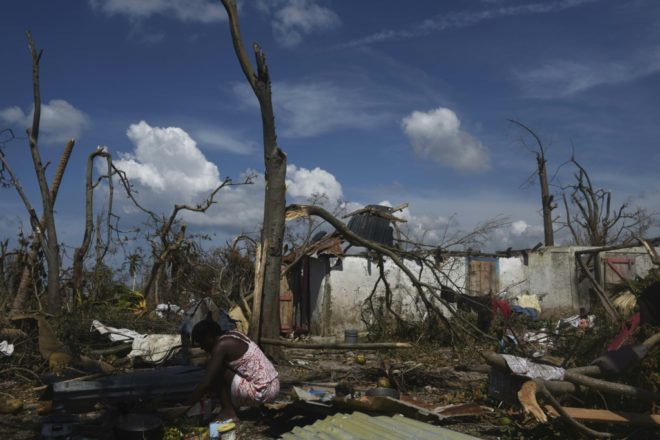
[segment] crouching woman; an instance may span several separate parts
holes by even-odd
[[[197,324],[192,330],[192,340],[211,355],[204,378],[194,391],[186,403],[186,410],[210,392],[219,395],[222,406],[219,420],[230,419],[238,420],[236,412],[242,406],[256,407],[274,400],[278,395],[280,386],[277,372],[273,365],[257,345],[245,335],[234,330],[223,332],[217,324],[212,321],[206,320]]]

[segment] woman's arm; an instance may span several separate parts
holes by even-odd
[[[225,351],[223,347],[223,342],[220,342],[214,347],[211,358],[207,366],[206,373],[203,379],[197,386],[188,400],[185,405],[189,407],[193,405],[200,400],[207,393],[213,382],[220,379],[222,371],[225,354]]]

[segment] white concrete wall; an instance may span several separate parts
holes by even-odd
[[[580,310],[574,286],[575,274],[574,254],[575,248],[567,247],[560,248],[552,248],[530,254],[528,270],[529,278],[529,292],[536,295],[540,298],[542,310],[563,309]]]
[[[364,330],[365,326],[361,318],[361,311],[365,301],[371,293],[379,276],[379,269],[375,262],[365,256],[349,255],[340,260],[334,257],[313,259],[311,280],[312,334],[343,337],[344,329]],[[498,272],[500,291],[506,291],[506,299],[512,299],[522,293],[538,294],[543,311],[558,310],[565,312],[577,312],[580,307],[591,308],[587,282],[577,286],[574,252],[587,248],[581,247],[557,247],[530,253],[526,266],[522,256],[498,259]],[[392,309],[407,319],[423,319],[426,311],[408,277],[391,260],[385,259],[385,275],[393,292]],[[467,259],[463,257],[450,257],[438,266],[442,275],[441,283],[461,292],[466,288],[468,274]],[[643,277],[653,265],[643,247],[620,251],[614,251],[607,254],[633,256],[635,260],[635,273]],[[431,272],[427,269],[421,271],[421,280],[427,284],[439,285]],[[413,261],[408,260],[404,263],[417,276],[421,268]],[[373,297],[384,298],[385,288],[381,280]],[[378,301],[373,301],[374,307],[379,307]],[[443,309],[442,305],[437,303],[438,307]]]
[[[499,280],[500,292],[506,292],[506,297],[510,298],[529,292],[530,288],[528,268],[524,263],[523,257],[515,256],[516,257],[504,258],[499,258]]]
[[[311,304],[315,305],[312,310],[312,334],[343,337],[344,330],[349,329],[365,330],[366,326],[361,318],[361,312],[366,300],[370,295],[379,276],[379,269],[377,263],[367,257],[349,255],[340,260],[333,257],[329,259],[331,269],[324,277],[316,293],[312,290]],[[392,309],[406,319],[419,320],[424,318],[426,310],[414,287],[406,274],[402,271],[390,260],[386,259],[384,265],[385,275],[392,291]],[[463,258],[452,258],[444,262],[440,267],[443,276],[441,282],[454,287],[458,290],[465,287],[466,270]],[[438,285],[430,270],[422,268],[421,279],[425,284]],[[406,260],[404,264],[416,275],[420,274],[420,266],[414,261]],[[385,287],[382,281],[377,286],[374,298],[384,298]],[[385,303],[373,300],[374,308],[385,308]],[[427,292],[427,296],[430,300],[433,296]],[[312,267],[320,268],[321,264]]]

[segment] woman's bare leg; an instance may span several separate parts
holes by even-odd
[[[231,386],[235,373],[229,370],[224,370],[222,381],[218,381],[218,389],[217,391],[220,397],[222,408],[219,417],[220,420],[231,419],[238,421],[238,417],[236,413],[236,408],[234,408],[231,398]]]

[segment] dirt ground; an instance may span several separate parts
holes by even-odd
[[[465,364],[469,359],[445,347],[426,346],[410,350],[393,350],[385,352],[364,352],[329,350],[284,349],[285,360],[277,365],[281,380],[280,402],[293,401],[292,390],[293,385],[303,386],[317,383],[324,384],[341,382],[349,385],[359,392],[375,386],[378,379],[388,375],[402,391],[402,399],[419,406],[430,409],[453,403],[476,402],[489,408],[482,415],[459,418],[447,424],[448,428],[467,433],[486,439],[502,438],[502,433],[510,430],[501,415],[507,413],[493,407],[496,402],[488,402],[486,395],[488,379],[486,373],[469,371],[470,365]],[[240,430],[242,438],[260,439],[276,438],[296,426],[312,423],[324,415],[282,410],[265,409],[259,410],[248,410],[240,412],[241,422]],[[33,387],[15,381],[2,383],[3,391],[25,401],[25,408],[16,415],[0,415],[0,432],[6,433],[10,439],[26,439],[39,438],[43,418],[37,413],[40,393],[33,391]],[[95,433],[93,438],[112,438],[110,422],[101,418],[79,432],[89,435],[90,430]],[[364,356],[364,366],[357,362],[358,354]]]
[[[546,424],[539,424],[530,414],[524,414],[513,392],[509,403],[503,396],[493,397],[488,393],[489,381],[488,368],[479,354],[480,350],[498,350],[495,343],[477,341],[451,347],[437,343],[421,342],[408,349],[359,351],[337,350],[283,349],[281,359],[277,365],[281,381],[280,404],[269,408],[241,411],[240,438],[255,439],[277,438],[297,426],[307,425],[332,413],[333,409],[314,412],[291,403],[295,400],[293,386],[325,386],[333,389],[336,384],[362,394],[385,376],[401,393],[401,400],[430,411],[449,405],[474,404],[472,414],[450,417],[441,422],[444,427],[485,439],[533,439],[582,438],[562,420],[553,420]],[[42,375],[50,372],[48,363],[42,359],[37,348],[36,330],[22,327],[29,336],[18,343],[13,357],[0,358],[0,399],[17,398],[24,402],[23,410],[14,415],[0,413],[0,432],[4,439],[39,439],[45,414],[39,414],[43,404],[39,399],[43,392]],[[569,338],[555,348],[555,356],[570,360],[566,367],[587,365],[603,350],[612,335],[604,326]],[[584,393],[566,403],[577,407],[619,409],[640,413],[659,412],[653,404],[597,393]],[[55,325],[58,336],[81,353],[108,346],[107,340],[91,334],[88,323],[77,319]],[[617,380],[657,392],[660,387],[660,346],[656,346],[639,365]],[[98,408],[84,416],[85,422],[75,426],[78,439],[113,439],[113,425],[117,415],[106,408]],[[593,428],[615,433],[619,437],[639,440],[660,438],[660,431],[624,426],[589,424]],[[195,418],[184,421],[168,422],[167,426],[178,427],[183,431],[198,422]],[[168,330],[153,327],[153,323],[136,320],[129,326],[145,325],[140,331]],[[651,327],[645,334],[638,334],[635,339],[642,340],[660,329]],[[80,376],[89,373],[73,369],[69,374]],[[518,329],[529,328],[529,323],[519,323]],[[126,322],[123,317],[117,317],[116,323]],[[158,325],[164,326],[163,320],[157,320]],[[112,358],[108,355],[105,360],[112,363]]]
[[[571,438],[579,438],[561,420],[541,426],[529,416],[523,415],[518,405],[509,405],[488,396],[488,374],[483,371],[483,363],[474,349],[453,350],[446,347],[427,345],[405,350],[373,351],[364,352],[328,350],[284,349],[285,360],[278,364],[282,386],[279,402],[292,402],[292,387],[339,383],[349,385],[359,392],[375,386],[379,378],[388,377],[402,392],[402,400],[430,410],[450,404],[475,403],[482,407],[481,414],[456,417],[445,420],[442,426],[485,439],[559,438],[571,433]],[[259,439],[277,438],[295,426],[310,424],[326,414],[314,414],[296,409],[264,409],[258,410],[246,410],[241,412],[240,438]],[[18,415],[0,415],[0,431],[9,439],[27,439],[40,438],[42,419],[38,412],[40,394],[31,386],[15,381],[2,383],[3,394],[10,394],[24,401],[26,406]],[[90,420],[89,424],[80,426],[77,430],[81,438],[112,438],[112,417],[106,414]],[[652,432],[641,431],[629,433],[628,438],[655,438]],[[182,431],[195,424],[195,420],[174,423],[169,422],[168,426],[179,426]],[[360,355],[364,356],[364,364],[358,363]]]

